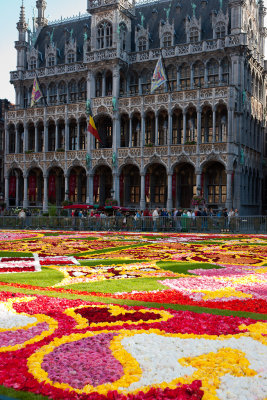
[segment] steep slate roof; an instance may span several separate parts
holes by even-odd
[[[59,51],[60,57],[58,57],[57,62],[59,64],[65,64],[65,36],[67,33],[67,38],[69,37],[69,33],[65,30],[71,31],[73,28],[73,37],[77,42],[77,61],[82,61],[83,59],[84,30],[85,23],[88,25],[87,32],[89,38],[91,27],[91,18],[89,14],[87,19],[83,18],[75,20],[69,21],[63,23],[55,24],[48,25],[43,28],[38,36],[35,46],[41,52],[43,56],[43,61],[40,60],[40,67],[45,66],[45,48],[49,41],[49,37],[48,33],[52,34],[51,33],[54,28],[53,41]]]
[[[166,13],[165,9],[171,5],[169,17],[169,23],[172,24],[174,20],[175,33],[174,44],[179,44],[186,43],[185,21],[188,16],[192,17],[193,13],[192,8],[193,1],[187,0],[160,0],[162,1],[151,2],[144,4],[140,4],[136,3],[136,17],[132,22],[132,51],[135,51],[135,28],[138,24],[141,25],[141,14],[145,16],[144,23],[144,27],[149,29],[150,39],[149,48],[160,48],[159,29],[159,25],[166,20]],[[40,60],[40,67],[45,66],[45,47],[49,42],[49,34],[54,29],[53,41],[59,51],[60,57],[58,57],[57,64],[65,64],[65,40],[66,30],[73,30],[73,36],[77,43],[77,61],[83,61],[84,26],[88,24],[87,33],[90,38],[91,30],[91,18],[89,14],[87,19],[83,17],[68,21],[52,24],[44,27],[41,31],[36,41],[35,45],[42,54],[44,60]],[[201,15],[202,23],[202,27],[201,38],[204,40],[213,38],[211,18],[212,11],[219,10],[220,0],[207,0],[207,4],[203,7],[202,0],[193,0],[197,7],[195,14],[198,19]],[[228,0],[223,0],[223,12],[225,13],[228,6]],[[180,4],[180,9],[176,6]]]
[[[136,17],[135,26],[141,23],[141,13],[145,16],[144,27],[149,29],[151,40],[149,44],[149,48],[160,48],[159,27],[161,21],[166,21],[166,13],[164,9],[168,8],[171,4],[171,8],[169,16],[169,23],[172,24],[174,20],[174,29],[176,34],[174,40],[174,44],[179,44],[186,43],[185,21],[188,16],[192,17],[193,13],[192,8],[192,2],[197,5],[195,14],[198,20],[201,15],[202,23],[201,39],[204,40],[213,38],[213,33],[211,19],[211,14],[213,10],[219,11],[220,5],[219,0],[208,0],[206,5],[202,7],[201,0],[180,0],[154,2],[142,5],[136,4]],[[225,14],[228,6],[228,0],[223,0],[223,11]],[[134,41],[134,37],[135,27],[133,30],[133,43]],[[179,12],[178,3],[181,7]],[[158,12],[153,12],[155,10]]]

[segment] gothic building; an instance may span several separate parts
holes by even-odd
[[[11,72],[11,81],[16,91],[16,109],[9,112],[6,124],[5,200],[9,205],[42,206],[45,211],[50,203],[60,205],[64,199],[79,203],[103,203],[112,196],[120,205],[139,208],[160,206],[189,208],[193,194],[201,194],[206,200],[207,205],[214,208],[237,207],[243,215],[262,213],[263,144],[266,97],[266,82],[264,66],[265,10],[262,0],[179,0],[135,3],[130,0],[87,0],[87,14],[49,23],[45,16],[46,0],[36,0],[38,14],[30,31],[25,19],[25,11],[22,4],[17,30],[19,39],[15,43],[17,54],[17,70]],[[151,94],[151,77],[161,53],[169,81]],[[86,100],[90,104],[101,139],[99,143],[87,130]],[[33,83],[36,72],[44,97],[33,107],[29,107]]]

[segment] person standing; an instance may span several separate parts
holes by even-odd
[[[152,215],[153,223],[153,231],[156,232],[157,232],[157,222],[159,217],[158,208],[157,208],[153,211]]]

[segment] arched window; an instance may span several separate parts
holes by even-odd
[[[69,84],[69,101],[71,102],[75,102],[77,98],[77,86],[76,81],[72,80]]]
[[[96,75],[95,80],[95,96],[97,97],[101,97],[102,95],[102,75],[99,71]]]
[[[55,84],[56,83],[51,83],[48,90],[49,96],[49,104],[56,104],[57,100],[57,88]]]
[[[199,30],[196,28],[191,28],[189,34],[189,42],[191,43],[195,43],[199,41]]]
[[[99,24],[97,30],[97,48],[100,49],[111,47],[112,47],[112,27],[111,23],[107,22],[103,22]]]
[[[191,85],[190,80],[190,69],[189,65],[183,64],[180,69],[180,80],[181,90],[190,88]]]
[[[151,74],[148,70],[144,70],[142,74],[141,73],[142,79],[142,92],[143,94],[147,94],[150,93],[151,83]]]
[[[141,37],[140,39],[139,37],[138,44],[138,51],[143,51],[147,50],[147,39],[145,37]]]
[[[170,87],[172,91],[176,91],[177,89],[177,70],[175,66],[172,65],[167,68],[167,71],[169,82]]]
[[[134,71],[133,70],[130,76],[130,94],[133,95],[137,94],[138,92],[138,74]]]
[[[213,86],[218,84],[219,80],[219,66],[217,61],[213,59],[209,61],[207,65],[208,71],[208,81],[209,85]]]
[[[223,22],[219,22],[216,24],[215,31],[215,37],[216,39],[223,38],[224,38],[226,34],[226,30],[225,25]]]
[[[35,57],[31,57],[30,60],[30,66],[29,64],[30,70],[33,70],[37,68],[37,61]]]
[[[163,47],[170,47],[172,44],[172,37],[171,33],[165,33],[163,37]]]
[[[216,205],[225,203],[226,201],[226,174],[224,169],[222,165],[216,164],[217,165],[212,165],[208,168],[206,173],[208,198],[208,203]]]
[[[202,87],[204,84],[204,64],[201,62],[199,61],[195,63],[193,67],[194,77],[194,86],[197,87]]]
[[[81,79],[78,84],[78,92],[79,100],[86,100],[86,96],[87,92],[86,80],[85,79]]]
[[[53,55],[49,55],[47,61],[47,66],[50,67],[55,65],[55,56]]]
[[[67,99],[67,93],[66,86],[65,82],[61,81],[58,87],[59,95],[59,99],[60,103],[66,103]]]
[[[72,51],[70,51],[67,56],[67,62],[68,64],[76,62],[75,61],[75,53]]]
[[[224,58],[221,65],[222,67],[222,79],[223,83],[228,84],[229,82],[229,62],[227,58]]]

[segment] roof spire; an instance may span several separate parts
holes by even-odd
[[[19,22],[17,24],[17,28],[20,33],[26,32],[28,27],[28,24],[26,23],[25,14],[24,0],[22,0],[22,3],[20,9],[20,13]]]

